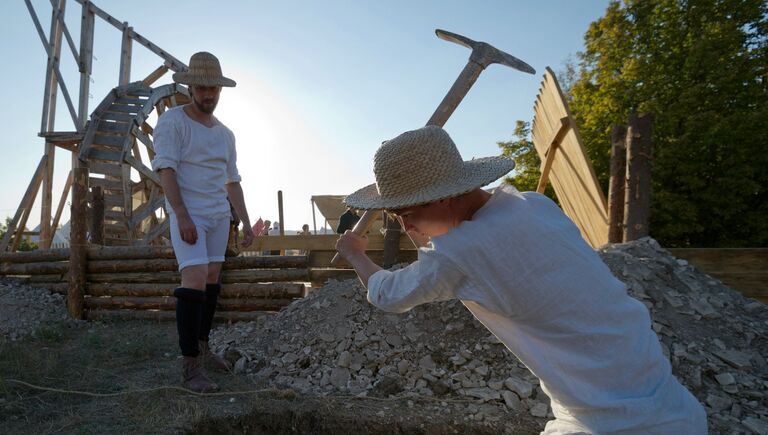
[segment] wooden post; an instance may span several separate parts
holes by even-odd
[[[401,231],[401,226],[398,220],[390,217],[384,212],[382,212],[385,224],[386,231],[384,235],[384,243],[382,267],[385,268],[389,268],[394,265],[397,261],[399,250]]]
[[[104,218],[105,210],[104,195],[101,186],[95,186],[91,188],[91,206],[90,208],[91,216],[90,220],[91,224],[90,233],[91,237],[90,242],[96,245],[103,245],[104,233]]]
[[[627,134],[627,152],[625,205],[624,228],[624,241],[629,242],[649,235],[649,226],[651,183],[652,133],[653,114],[647,114],[641,115],[631,114]]]
[[[283,203],[282,192],[280,189],[277,194],[278,198],[278,203],[279,225],[279,235],[282,236],[284,235],[284,231],[285,225],[283,210]],[[285,250],[281,249],[280,251],[280,255],[285,255]]]
[[[315,205],[314,200],[315,199],[311,198],[312,212],[313,219],[313,223],[314,235],[317,235],[316,216],[315,213]]]
[[[609,243],[623,243],[624,225],[624,213],[626,174],[626,147],[625,143],[627,136],[627,129],[625,125],[616,125],[612,128],[611,135],[612,147],[610,165],[609,200],[609,222],[608,239]]]
[[[58,225],[62,214],[64,205],[68,196],[72,183],[72,171],[70,170],[67,177],[64,188],[62,192],[52,224],[52,240],[55,235],[55,233],[58,229]]]
[[[80,49],[79,53],[80,89],[78,111],[78,123],[77,127],[78,131],[84,130],[88,115],[88,106],[90,79],[92,68],[93,49],[94,37],[94,20],[95,16],[91,8],[90,0],[83,0],[82,5],[81,32]]]
[[[132,40],[130,36],[133,30],[133,28],[129,26],[127,22],[123,23],[122,41],[119,76],[119,85],[126,85],[130,82],[130,78],[132,54]]]
[[[89,170],[85,167],[75,167],[73,171],[72,202],[71,207],[71,222],[69,272],[69,286],[67,296],[67,306],[70,317],[77,319],[83,319],[84,296],[86,281],[87,257],[86,224],[86,212]]]
[[[60,57],[63,27],[63,17],[65,6],[65,0],[61,0],[52,3],[53,8],[49,38],[49,47],[50,53],[46,75],[46,91],[44,95],[43,112],[41,124],[41,132],[53,131],[55,127],[56,97],[58,89],[56,76],[53,69],[58,66]],[[46,141],[44,154],[48,157],[42,183],[41,216],[39,237],[41,249],[49,249],[52,236],[51,222],[52,190],[55,149],[54,145]]]
[[[52,143],[46,141],[45,148],[45,155],[48,156],[42,182],[41,214],[40,223],[39,248],[49,250],[55,229],[51,229],[52,207],[52,187],[54,171],[55,147]]]
[[[59,14],[64,14],[65,4],[65,0],[59,0],[53,7],[48,47],[48,60],[46,74],[46,78],[41,125],[41,133],[45,133],[53,130],[55,125],[56,99],[58,88],[58,82],[55,70],[59,63],[60,50],[61,44],[62,22],[58,20]],[[33,19],[37,19],[34,13],[31,9],[30,11],[33,15]]]

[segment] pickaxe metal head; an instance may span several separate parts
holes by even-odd
[[[459,44],[471,49],[470,61],[474,62],[481,66],[483,69],[489,65],[495,63],[501,64],[531,74],[535,74],[535,70],[529,65],[521,60],[498,49],[484,42],[475,41],[460,35],[440,29],[436,29],[435,33],[441,39]]]

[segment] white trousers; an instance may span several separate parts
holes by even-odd
[[[179,270],[189,266],[205,264],[216,262],[225,262],[225,252],[228,240],[230,219],[228,216],[218,217],[207,217],[191,216],[197,231],[197,239],[195,244],[189,244],[182,240],[178,226],[178,222],[174,213],[169,213],[170,223],[170,232],[172,244],[178,264]]]

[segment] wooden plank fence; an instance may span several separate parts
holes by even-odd
[[[768,304],[768,248],[722,248],[718,249],[702,248],[680,248],[668,250],[675,256],[686,260],[699,270],[721,281],[726,285],[741,292],[744,296],[756,299]]]

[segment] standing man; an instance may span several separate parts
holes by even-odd
[[[154,132],[155,157],[152,162],[153,169],[159,173],[166,198],[166,207],[170,221],[171,239],[181,274],[181,286],[173,291],[177,299],[176,318],[180,346],[183,357],[182,377],[184,387],[199,392],[214,391],[219,388],[203,371],[202,364],[211,369],[228,370],[230,364],[210,351],[208,339],[220,289],[219,276],[227,244],[231,213],[227,198],[243,223],[244,231],[243,245],[248,247],[254,238],[245,204],[236,162],[235,138],[232,132],[213,115],[223,86],[234,87],[236,82],[223,76],[218,59],[210,53],[200,52],[191,56],[188,71],[175,73],[173,77],[175,82],[187,85],[192,100],[190,104],[168,110],[159,119]]]

